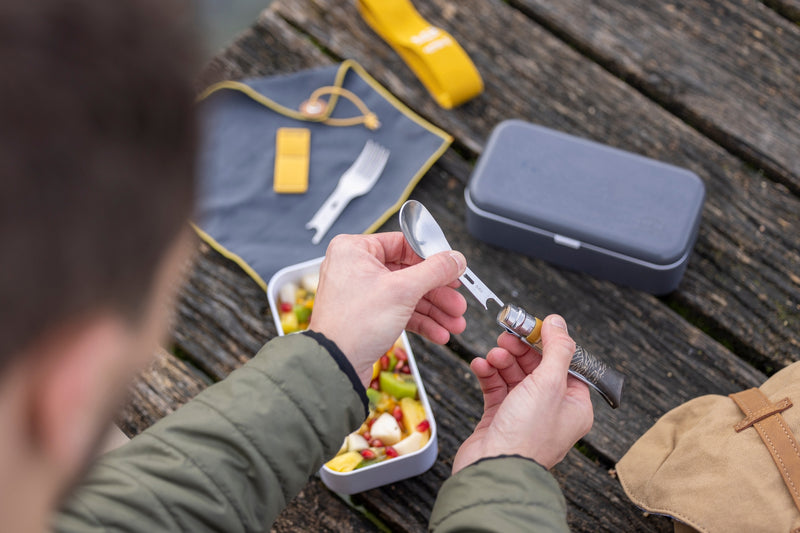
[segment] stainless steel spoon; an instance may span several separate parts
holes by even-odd
[[[493,300],[500,305],[501,309],[497,317],[498,324],[527,343],[541,350],[541,320],[529,314],[519,306],[504,304],[468,267],[459,279],[464,285],[486,309],[488,300]],[[399,215],[400,227],[408,243],[417,254],[424,259],[434,254],[452,249],[440,227],[428,210],[419,201],[409,200],[401,208]],[[620,405],[624,375],[610,367],[580,346],[576,346],[568,372],[596,390],[613,409]]]
[[[439,252],[446,251],[452,249],[440,227],[428,210],[419,201],[409,200],[401,208],[399,217],[402,232],[415,253],[424,259]],[[459,279],[462,283],[486,309],[488,300],[493,300],[503,308],[504,304],[468,267]]]

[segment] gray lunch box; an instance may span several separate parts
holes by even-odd
[[[687,170],[594,142],[517,120],[508,120],[496,126],[475,168],[465,191],[468,230],[474,236],[484,241],[565,267],[656,294],[665,294],[676,289],[685,270],[697,235],[705,194],[704,184],[697,175]]]

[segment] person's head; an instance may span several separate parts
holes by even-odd
[[[53,480],[51,499],[77,473],[125,388],[124,383],[149,357],[168,314],[164,310],[177,270],[192,204],[196,138],[192,83],[196,69],[194,45],[189,33],[187,6],[166,0],[4,0],[0,5],[0,425],[0,501],[8,501],[8,483],[25,486],[23,467],[29,470],[31,484],[49,477]]]

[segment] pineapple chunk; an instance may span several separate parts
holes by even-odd
[[[343,473],[352,471],[362,462],[363,458],[359,452],[354,451],[350,451],[335,457],[326,463],[326,466],[332,470]]]
[[[299,323],[296,314],[292,311],[284,313],[280,313],[281,325],[285,335],[299,330]]]
[[[375,380],[379,376],[381,369],[381,367],[380,360],[378,360],[374,363],[373,367],[373,371],[372,375],[371,380]]]
[[[428,419],[424,409],[424,408],[420,401],[408,397],[400,399],[400,405],[403,417],[404,426],[407,432],[414,432],[416,427],[424,420]],[[430,430],[426,430],[424,433],[426,436],[430,436]]]

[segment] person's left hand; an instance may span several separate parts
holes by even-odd
[[[320,280],[309,328],[323,334],[336,343],[353,365],[363,384],[368,387],[374,362],[389,349],[405,328],[440,344],[447,342],[451,333],[461,333],[467,326],[462,314],[466,311],[466,300],[455,288],[458,284],[457,278],[467,268],[463,254],[454,251],[442,252],[423,260],[413,252],[400,232],[366,235],[339,235],[331,241],[320,269]]]
[[[473,433],[460,447],[453,462],[453,474],[480,459],[505,455],[517,455],[532,459],[549,469],[562,460],[574,444],[590,430],[593,420],[593,409],[587,385],[567,373],[576,345],[567,332],[565,320],[557,315],[549,315],[544,321],[542,328],[542,354],[510,333],[503,333],[498,339],[498,346],[488,353],[486,359],[474,358],[470,366],[478,379],[484,396],[484,414]]]

